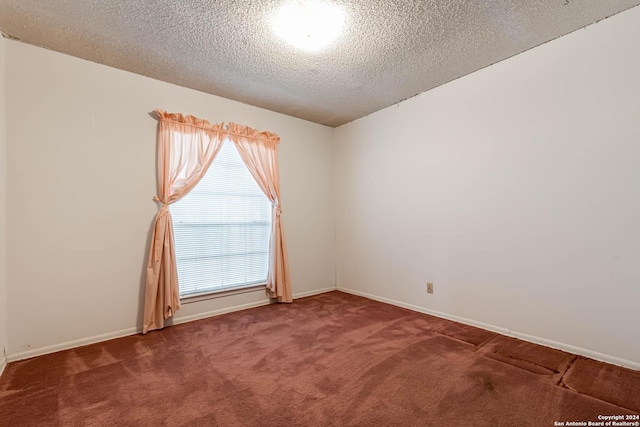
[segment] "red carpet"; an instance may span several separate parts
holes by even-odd
[[[598,415],[618,415],[640,413],[640,373],[587,359],[475,328],[343,293],[334,292],[297,300],[293,305],[272,305],[175,326],[143,336],[132,336],[9,364],[0,381],[0,426],[429,426],[553,426],[555,421],[598,421]]]

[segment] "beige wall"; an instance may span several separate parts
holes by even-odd
[[[8,318],[6,262],[6,195],[7,191],[6,182],[6,116],[5,111],[6,107],[5,84],[5,59],[6,41],[0,34],[0,374],[4,365],[4,352],[7,341],[7,326]]]
[[[152,223],[157,209],[152,199],[155,194],[155,143],[156,121],[147,114],[157,108],[191,114],[217,122],[230,120],[281,135],[280,154],[284,224],[289,247],[293,293],[298,295],[335,287],[332,129],[301,120],[147,78],[13,41],[6,41],[8,65],[7,69],[8,171],[9,323],[8,355],[18,357],[132,332],[141,324],[143,274]],[[177,319],[191,318],[236,307],[267,302],[264,290],[184,305]]]
[[[640,369],[639,303],[640,299],[640,78],[640,8],[635,8],[336,129],[337,287],[495,329],[504,332]],[[425,293],[426,281],[435,283],[434,295]]]

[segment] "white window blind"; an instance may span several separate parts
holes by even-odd
[[[232,141],[226,140],[203,179],[182,199],[170,206],[173,219],[175,246],[180,295],[184,296],[262,283],[266,283],[268,270],[269,242],[271,227],[271,204],[245,166]]]

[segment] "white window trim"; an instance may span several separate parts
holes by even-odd
[[[188,304],[211,299],[221,298],[234,295],[255,292],[262,290],[266,290],[267,283],[265,281],[264,283],[252,284],[241,286],[235,286],[231,288],[212,290],[204,292],[185,295],[179,298],[182,304]]]

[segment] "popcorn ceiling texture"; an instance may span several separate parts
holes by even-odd
[[[306,53],[288,45],[272,33],[268,19],[282,2],[275,0],[154,0],[0,0],[0,31],[28,43],[168,82],[206,92],[330,126],[339,126],[609,16],[639,4],[640,0],[429,0],[421,1],[399,0],[337,1],[347,12],[346,32],[333,45],[318,53]]]

